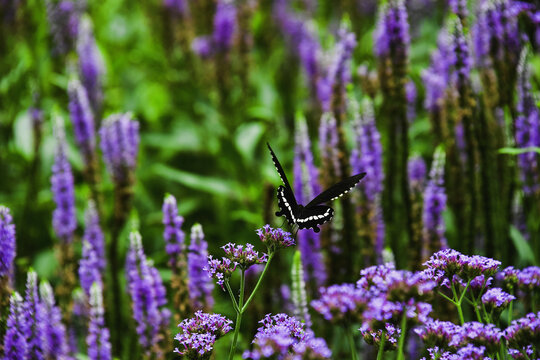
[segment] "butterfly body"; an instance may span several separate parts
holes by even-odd
[[[316,232],[320,231],[319,226],[331,220],[334,215],[334,211],[331,207],[320,204],[339,198],[352,189],[365,175],[365,173],[358,174],[345,179],[332,186],[317,196],[306,205],[298,204],[281,165],[269,144],[267,144],[269,149],[275,166],[284,184],[278,187],[277,194],[279,210],[275,216],[284,216],[290,225],[297,224],[299,229],[305,229],[310,228]]]

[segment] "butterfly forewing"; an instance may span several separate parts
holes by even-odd
[[[295,199],[294,194],[288,189],[284,186],[279,186],[277,191],[278,205],[281,211],[276,212],[276,216],[285,216],[289,224],[293,225],[293,224],[297,222],[297,218],[298,206]]]
[[[283,169],[275,154],[269,144],[267,142],[268,149],[269,149],[271,154],[272,160],[281,179],[285,186],[291,193],[292,196],[292,189],[290,185]],[[294,198],[294,194],[292,197]]]
[[[314,198],[311,202],[306,205],[306,208],[310,208],[316,205],[330,201],[340,197],[349,191],[356,186],[359,182],[365,175],[365,173],[361,173],[345,179],[332,186]]]
[[[334,214],[334,210],[330,207],[322,205],[318,205],[307,208],[303,208],[301,212],[297,217],[296,222],[300,229],[312,228],[315,232],[319,232],[321,230],[317,227],[331,220]]]

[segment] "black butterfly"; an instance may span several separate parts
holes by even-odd
[[[284,184],[278,187],[277,194],[279,211],[274,214],[277,216],[285,216],[289,224],[297,224],[299,229],[311,228],[316,232],[320,231],[318,226],[331,220],[334,214],[334,210],[331,207],[320,204],[339,198],[356,186],[367,173],[361,173],[345,179],[332,186],[317,196],[305,206],[297,203],[293,192],[281,165],[269,144],[267,143],[274,164]]]

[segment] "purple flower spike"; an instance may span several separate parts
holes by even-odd
[[[82,246],[82,256],[79,265],[79,276],[82,288],[84,289],[86,296],[90,297],[90,288],[94,282],[101,284],[104,274],[105,267],[104,236],[100,226],[96,207],[93,201],[89,201],[88,207],[85,214],[85,222],[86,226]]]
[[[134,170],[136,166],[139,141],[139,123],[133,119],[130,113],[118,114],[111,115],[106,119],[100,130],[101,142],[101,147],[107,168],[115,183],[123,184],[130,181],[131,174]]]
[[[173,351],[188,359],[201,360],[210,358],[215,341],[217,340],[232,330],[231,326],[232,322],[226,318],[218,314],[212,314],[204,313],[200,310],[195,313],[193,318],[187,319],[183,321],[178,325],[183,331],[175,336],[175,340],[179,341],[181,346]]]
[[[182,16],[187,16],[189,13],[189,8],[188,3],[184,0],[163,0],[163,5],[166,9],[170,10],[176,14]]]
[[[81,286],[85,292],[86,296],[90,296],[90,289],[93,283],[102,284],[102,276],[100,271],[98,267],[98,263],[99,263],[97,254],[92,245],[87,241],[83,241],[82,248],[82,256],[79,262],[79,270],[78,270]]]
[[[219,0],[217,4],[216,11],[214,18],[214,29],[212,37],[213,45],[218,51],[223,52],[229,51],[232,45],[237,25],[236,24],[236,9],[233,3],[226,0]]]
[[[101,106],[103,96],[102,91],[102,80],[105,70],[103,60],[96,43],[90,20],[86,18],[81,22],[79,35],[77,45],[77,51],[79,58],[79,71],[82,83],[87,93],[90,103],[95,114],[100,114]]]
[[[486,306],[486,311],[490,312],[493,310],[501,311],[509,305],[511,301],[515,300],[516,297],[505,292],[500,288],[493,288],[486,291],[486,292],[482,297],[482,303]]]
[[[261,228],[256,230],[257,234],[262,242],[267,246],[269,253],[272,253],[282,248],[290,247],[295,245],[294,239],[292,238],[290,233],[284,231],[280,228],[274,229],[267,224]]]
[[[27,275],[26,291],[25,295],[24,306],[25,325],[24,329],[24,333],[27,340],[28,348],[28,357],[35,359],[43,359],[43,344],[40,332],[40,326],[39,321],[43,318],[42,309],[42,305],[39,299],[38,294],[37,274],[32,270],[30,270]]]
[[[199,36],[194,39],[191,46],[193,52],[203,59],[207,59],[211,57],[214,53],[213,45],[211,37],[207,36]]]
[[[311,301],[311,306],[325,318],[325,320],[335,323],[340,323],[358,320],[361,318],[362,311],[366,308],[368,298],[362,289],[358,289],[352,284],[344,284],[340,285],[333,285],[327,288],[320,288],[320,299]]]
[[[28,355],[27,332],[27,327],[24,302],[21,296],[15,291],[10,298],[10,308],[6,326],[6,332],[4,338],[4,353],[5,359],[26,359]]]
[[[77,224],[75,213],[75,202],[74,181],[71,166],[68,160],[66,152],[67,145],[65,141],[65,136],[63,126],[57,123],[56,130],[56,136],[58,141],[54,163],[52,168],[51,189],[56,204],[56,208],[53,213],[53,228],[58,238],[64,243],[71,243],[73,239],[73,234],[76,228]]]
[[[211,308],[214,301],[212,295],[212,291],[214,286],[206,271],[204,269],[207,263],[208,255],[208,245],[204,238],[204,233],[200,224],[195,224],[191,229],[191,241],[189,246],[188,259],[188,283],[190,299],[194,308],[196,309],[207,308]]]
[[[450,7],[453,13],[454,13],[461,19],[466,19],[468,15],[467,2],[467,0],[449,0]]]
[[[60,309],[56,306],[52,288],[48,282],[43,282],[40,286],[41,308],[38,320],[39,333],[41,336],[41,342],[45,359],[65,359],[69,353],[69,349],[66,334],[66,328],[62,321],[62,315]]]
[[[415,191],[422,192],[424,188],[426,175],[426,166],[425,162],[422,157],[418,156],[416,157],[412,157],[408,162],[408,175],[410,187]]]
[[[75,135],[75,138],[87,165],[92,158],[95,151],[95,137],[94,116],[89,101],[86,89],[81,84],[78,80],[71,80],[68,86],[69,106],[70,116]]]
[[[215,278],[217,280],[217,284],[225,291],[224,285],[225,281],[228,281],[236,269],[238,265],[237,263],[228,258],[215,259],[210,255],[208,258],[208,265],[203,268],[208,274],[211,278]]]
[[[339,163],[338,132],[336,118],[328,112],[322,114],[319,130],[319,145],[321,156],[321,161],[325,170],[335,178],[341,178],[341,169]]]
[[[381,8],[377,25],[374,35],[376,45],[374,51],[379,58],[389,57],[391,54],[400,58],[406,58],[410,41],[409,32],[409,26],[407,20],[407,14],[404,1],[400,0],[392,0],[387,3]]]
[[[13,263],[16,253],[15,225],[13,224],[13,220],[8,207],[0,205],[0,277],[1,281],[7,281],[7,284],[11,284],[13,276]]]
[[[178,214],[177,202],[174,196],[169,194],[165,198],[162,209],[163,217],[162,221],[165,227],[163,235],[166,245],[166,251],[169,256],[169,265],[175,270],[180,256],[185,250],[185,235],[181,228],[185,219]]]
[[[81,3],[69,0],[61,0],[57,2],[50,0],[46,0],[45,5],[46,5],[47,17],[55,45],[55,52],[58,54],[65,54],[74,49],[76,40],[79,33],[80,21],[80,16],[83,10]]]
[[[90,290],[89,305],[90,303],[90,315],[88,329],[88,334],[86,338],[86,342],[88,347],[88,356],[90,360],[108,360],[112,359],[111,351],[110,336],[108,328],[105,326],[103,300],[102,289],[99,283],[94,283]]]

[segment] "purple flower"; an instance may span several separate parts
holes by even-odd
[[[180,341],[180,348],[177,348],[173,351],[188,359],[201,360],[209,358],[213,350],[213,346],[216,340],[228,333],[231,329],[232,322],[219,314],[212,314],[204,313],[200,310],[195,313],[193,318],[187,319],[183,321],[178,325],[183,331],[176,335],[174,339]]]
[[[333,92],[338,92],[339,96],[344,97],[345,88],[351,80],[351,74],[350,67],[354,49],[356,46],[356,38],[354,33],[348,31],[344,28],[340,28],[338,35],[338,41],[333,52],[333,58],[327,74],[328,79],[328,83],[333,90]],[[330,104],[323,104],[322,108],[326,111],[330,110]],[[338,94],[334,94],[335,97]]]
[[[16,251],[15,227],[9,208],[0,205],[0,277],[10,285],[13,277],[13,262],[15,258]]]
[[[478,347],[472,344],[469,344],[464,347],[458,350],[455,359],[468,360],[492,360],[488,357],[486,357],[486,348],[482,346]]]
[[[10,307],[9,314],[7,318],[6,331],[4,338],[3,347],[5,359],[26,359],[28,355],[27,330],[27,320],[25,310],[25,305],[21,296],[16,291],[11,295],[10,302]]]
[[[102,281],[102,275],[98,267],[99,260],[96,252],[91,244],[87,241],[83,241],[82,248],[82,256],[79,262],[79,270],[78,270],[81,286],[85,292],[86,296],[90,296],[90,289],[93,283],[98,283],[101,287]]]
[[[165,198],[162,209],[163,217],[162,221],[165,226],[163,236],[166,243],[166,251],[169,256],[169,266],[174,269],[176,269],[179,258],[185,250],[185,235],[181,228],[184,221],[184,218],[178,214],[177,202],[174,196],[169,194]]]
[[[304,203],[315,197],[321,191],[318,181],[318,171],[314,164],[313,156],[307,126],[305,120],[301,120],[297,122],[297,128],[295,132],[294,182],[295,195],[299,203]],[[313,282],[317,287],[322,285],[326,280],[326,274],[321,249],[320,238],[319,234],[310,229],[305,229],[298,232],[298,242],[302,257],[305,281],[309,283]]]
[[[359,288],[370,294],[372,297],[380,295],[386,293],[387,289],[386,279],[389,274],[396,270],[393,263],[385,263],[387,264],[373,266],[363,269],[360,273],[361,277],[356,284],[358,288]]]
[[[228,281],[236,269],[238,264],[230,259],[225,257],[220,260],[219,259],[215,259],[210,255],[208,258],[208,265],[202,268],[204,271],[208,272],[209,277],[217,279],[217,284],[225,291],[224,285],[225,281]]]
[[[515,287],[518,283],[518,275],[520,272],[520,270],[516,269],[512,266],[509,266],[496,274],[496,279],[502,282],[502,286],[506,291],[513,292]]]
[[[135,168],[137,159],[139,140],[139,123],[132,119],[131,113],[115,114],[109,116],[104,122],[100,130],[102,152],[108,170],[115,182],[122,184],[130,181],[130,176]]]
[[[422,157],[418,156],[409,159],[408,164],[408,174],[409,182],[411,189],[415,192],[423,192],[425,183],[426,173],[426,166],[425,162]]]
[[[428,299],[433,293],[434,289],[438,284],[434,281],[423,272],[419,272],[413,273],[409,271],[401,270],[399,271],[395,270],[389,272],[385,277],[386,292],[388,300],[393,301],[406,302],[412,299],[421,300]]]
[[[462,332],[461,327],[451,322],[429,319],[422,327],[415,329],[415,331],[427,347],[439,347],[443,349],[452,349],[454,348],[453,344],[461,342],[461,340],[454,340],[455,336],[461,338]]]
[[[63,127],[59,124],[56,128],[58,141],[54,163],[52,167],[51,188],[56,206],[56,208],[53,213],[53,228],[58,238],[64,243],[70,243],[73,239],[73,234],[77,226],[75,211],[75,202],[74,181],[71,167],[67,157],[66,150],[67,146],[65,140]]]
[[[327,320],[336,323],[343,323],[352,322],[360,320],[362,312],[366,307],[368,299],[365,292],[361,289],[356,288],[353,284],[343,284],[341,285],[333,285],[327,288],[320,288],[320,299],[311,301],[311,306]]]
[[[263,264],[267,262],[267,256],[268,255],[264,254],[260,257],[258,252],[254,250],[254,246],[252,244],[240,245],[229,243],[222,247],[226,255],[225,256],[232,261],[245,270],[253,265]]]
[[[88,348],[88,356],[90,360],[107,360],[112,359],[111,351],[110,336],[108,328],[105,326],[103,300],[102,289],[100,283],[95,283],[91,286],[89,299],[90,309],[90,314],[88,326],[88,333],[86,337],[86,341]]]
[[[87,208],[85,214],[85,231],[83,236],[83,240],[88,241],[96,253],[98,260],[97,267],[102,274],[103,274],[106,265],[105,254],[105,241],[103,232],[100,225],[100,221],[96,206],[93,200],[89,200]]]
[[[339,179],[341,178],[341,170],[339,162],[338,135],[337,123],[335,117],[329,113],[324,113],[321,118],[319,129],[319,146],[321,157],[322,166],[324,171],[334,178]]]
[[[269,253],[272,253],[282,248],[290,247],[295,245],[294,239],[292,238],[290,233],[284,231],[280,228],[274,229],[267,224],[261,228],[256,230],[257,234],[262,242],[266,245]]]
[[[389,323],[384,324],[384,329],[372,330],[365,322],[362,327],[359,329],[363,337],[367,344],[372,345],[378,348],[380,345],[384,330],[384,340],[385,338],[384,350],[387,351],[395,350],[397,347],[398,341],[401,335],[401,330],[400,328]]]
[[[531,89],[529,70],[525,52],[524,52],[519,64],[517,86],[518,98],[517,107],[518,115],[515,120],[516,144],[518,148],[540,147],[540,112],[538,108],[536,100]],[[534,150],[518,155],[518,162],[521,180],[523,185],[523,190],[526,195],[532,195],[540,190],[540,179],[538,173],[540,169],[538,155]]]
[[[451,346],[462,347],[471,344],[478,347],[484,347],[491,353],[495,352],[499,349],[502,336],[502,332],[493,324],[484,324],[477,322],[468,322],[459,328],[459,332],[455,335],[450,343]]]
[[[214,17],[214,28],[212,38],[213,45],[217,51],[226,52],[230,50],[234,39],[234,35],[236,31],[236,9],[233,3],[226,0],[219,0],[217,4],[216,11]]]
[[[84,5],[79,2],[75,2],[70,0],[61,0],[57,2],[46,0],[45,5],[46,5],[47,17],[55,45],[55,52],[58,54],[65,54],[74,49],[76,40],[79,33],[79,28],[80,16],[83,10]]]
[[[92,28],[92,24],[87,17],[81,21],[79,34],[77,44],[77,50],[79,62],[79,71],[81,80],[83,85],[86,90],[90,104],[95,114],[99,114],[103,97],[102,90],[102,80],[105,70],[103,60],[96,43]]]
[[[189,13],[189,6],[186,0],[163,0],[163,5],[166,9],[170,10],[176,14],[182,16],[187,16]]]
[[[208,245],[204,238],[204,233],[200,224],[195,224],[191,229],[191,241],[189,246],[188,259],[188,284],[190,299],[194,308],[196,309],[207,308],[211,308],[213,305],[212,291],[214,286],[203,267],[207,264],[208,252]]]
[[[24,333],[28,346],[28,356],[33,359],[43,359],[43,344],[40,332],[40,320],[43,319],[42,309],[42,305],[39,299],[38,294],[37,274],[32,270],[30,270],[27,275],[26,290],[24,304],[24,314],[25,318],[24,323],[25,324]]]
[[[482,302],[486,308],[486,311],[490,312],[493,310],[501,311],[509,305],[511,301],[515,300],[516,297],[505,292],[500,288],[494,288],[487,290],[485,294],[481,298]]]
[[[430,177],[424,193],[424,201],[422,221],[423,225],[423,240],[424,258],[428,257],[428,253],[434,250],[443,249],[447,247],[446,239],[444,234],[446,228],[442,214],[446,207],[446,201],[447,199],[444,186],[444,168],[445,156],[443,151],[439,148],[435,153],[430,173]]]
[[[68,86],[69,106],[70,115],[77,143],[79,146],[87,166],[95,151],[95,139],[94,116],[91,108],[86,90],[78,80],[71,80]]]
[[[59,308],[55,305],[55,301],[52,288],[48,282],[44,282],[40,285],[41,311],[39,311],[37,320],[38,332],[41,337],[41,344],[43,351],[43,355],[45,359],[63,359],[67,357],[69,353],[69,349],[66,334],[66,328],[62,321],[62,314]]]
[[[426,109],[432,113],[436,113],[442,109],[446,88],[449,86],[449,81],[450,69],[452,65],[453,54],[451,43],[451,39],[447,27],[444,27],[440,32],[438,36],[438,48],[431,54],[431,63],[430,67],[422,72],[422,78],[425,84],[426,91],[424,105]]]
[[[523,269],[517,275],[517,282],[519,289],[528,292],[530,292],[534,290],[538,290],[540,287],[540,267],[535,266],[531,266]]]
[[[199,36],[194,39],[191,45],[192,51],[196,54],[203,59],[207,59],[211,57],[214,53],[214,51],[211,36]]]
[[[527,314],[525,317],[512,321],[511,325],[504,331],[503,335],[507,342],[509,348],[515,349],[520,351],[527,348],[530,344],[538,344],[540,341],[540,312],[536,314],[532,313]],[[538,352],[536,355],[540,355]],[[536,349],[537,353],[538,349]]]
[[[468,15],[467,2],[466,0],[449,0],[449,4],[452,11],[454,13],[461,19],[466,19]]]
[[[79,265],[79,274],[81,285],[84,290],[86,295],[90,297],[90,288],[95,281],[101,286],[105,268],[104,240],[104,236],[100,226],[96,207],[93,201],[89,201],[88,207],[85,214],[85,222],[86,226],[82,245],[82,256]]]

